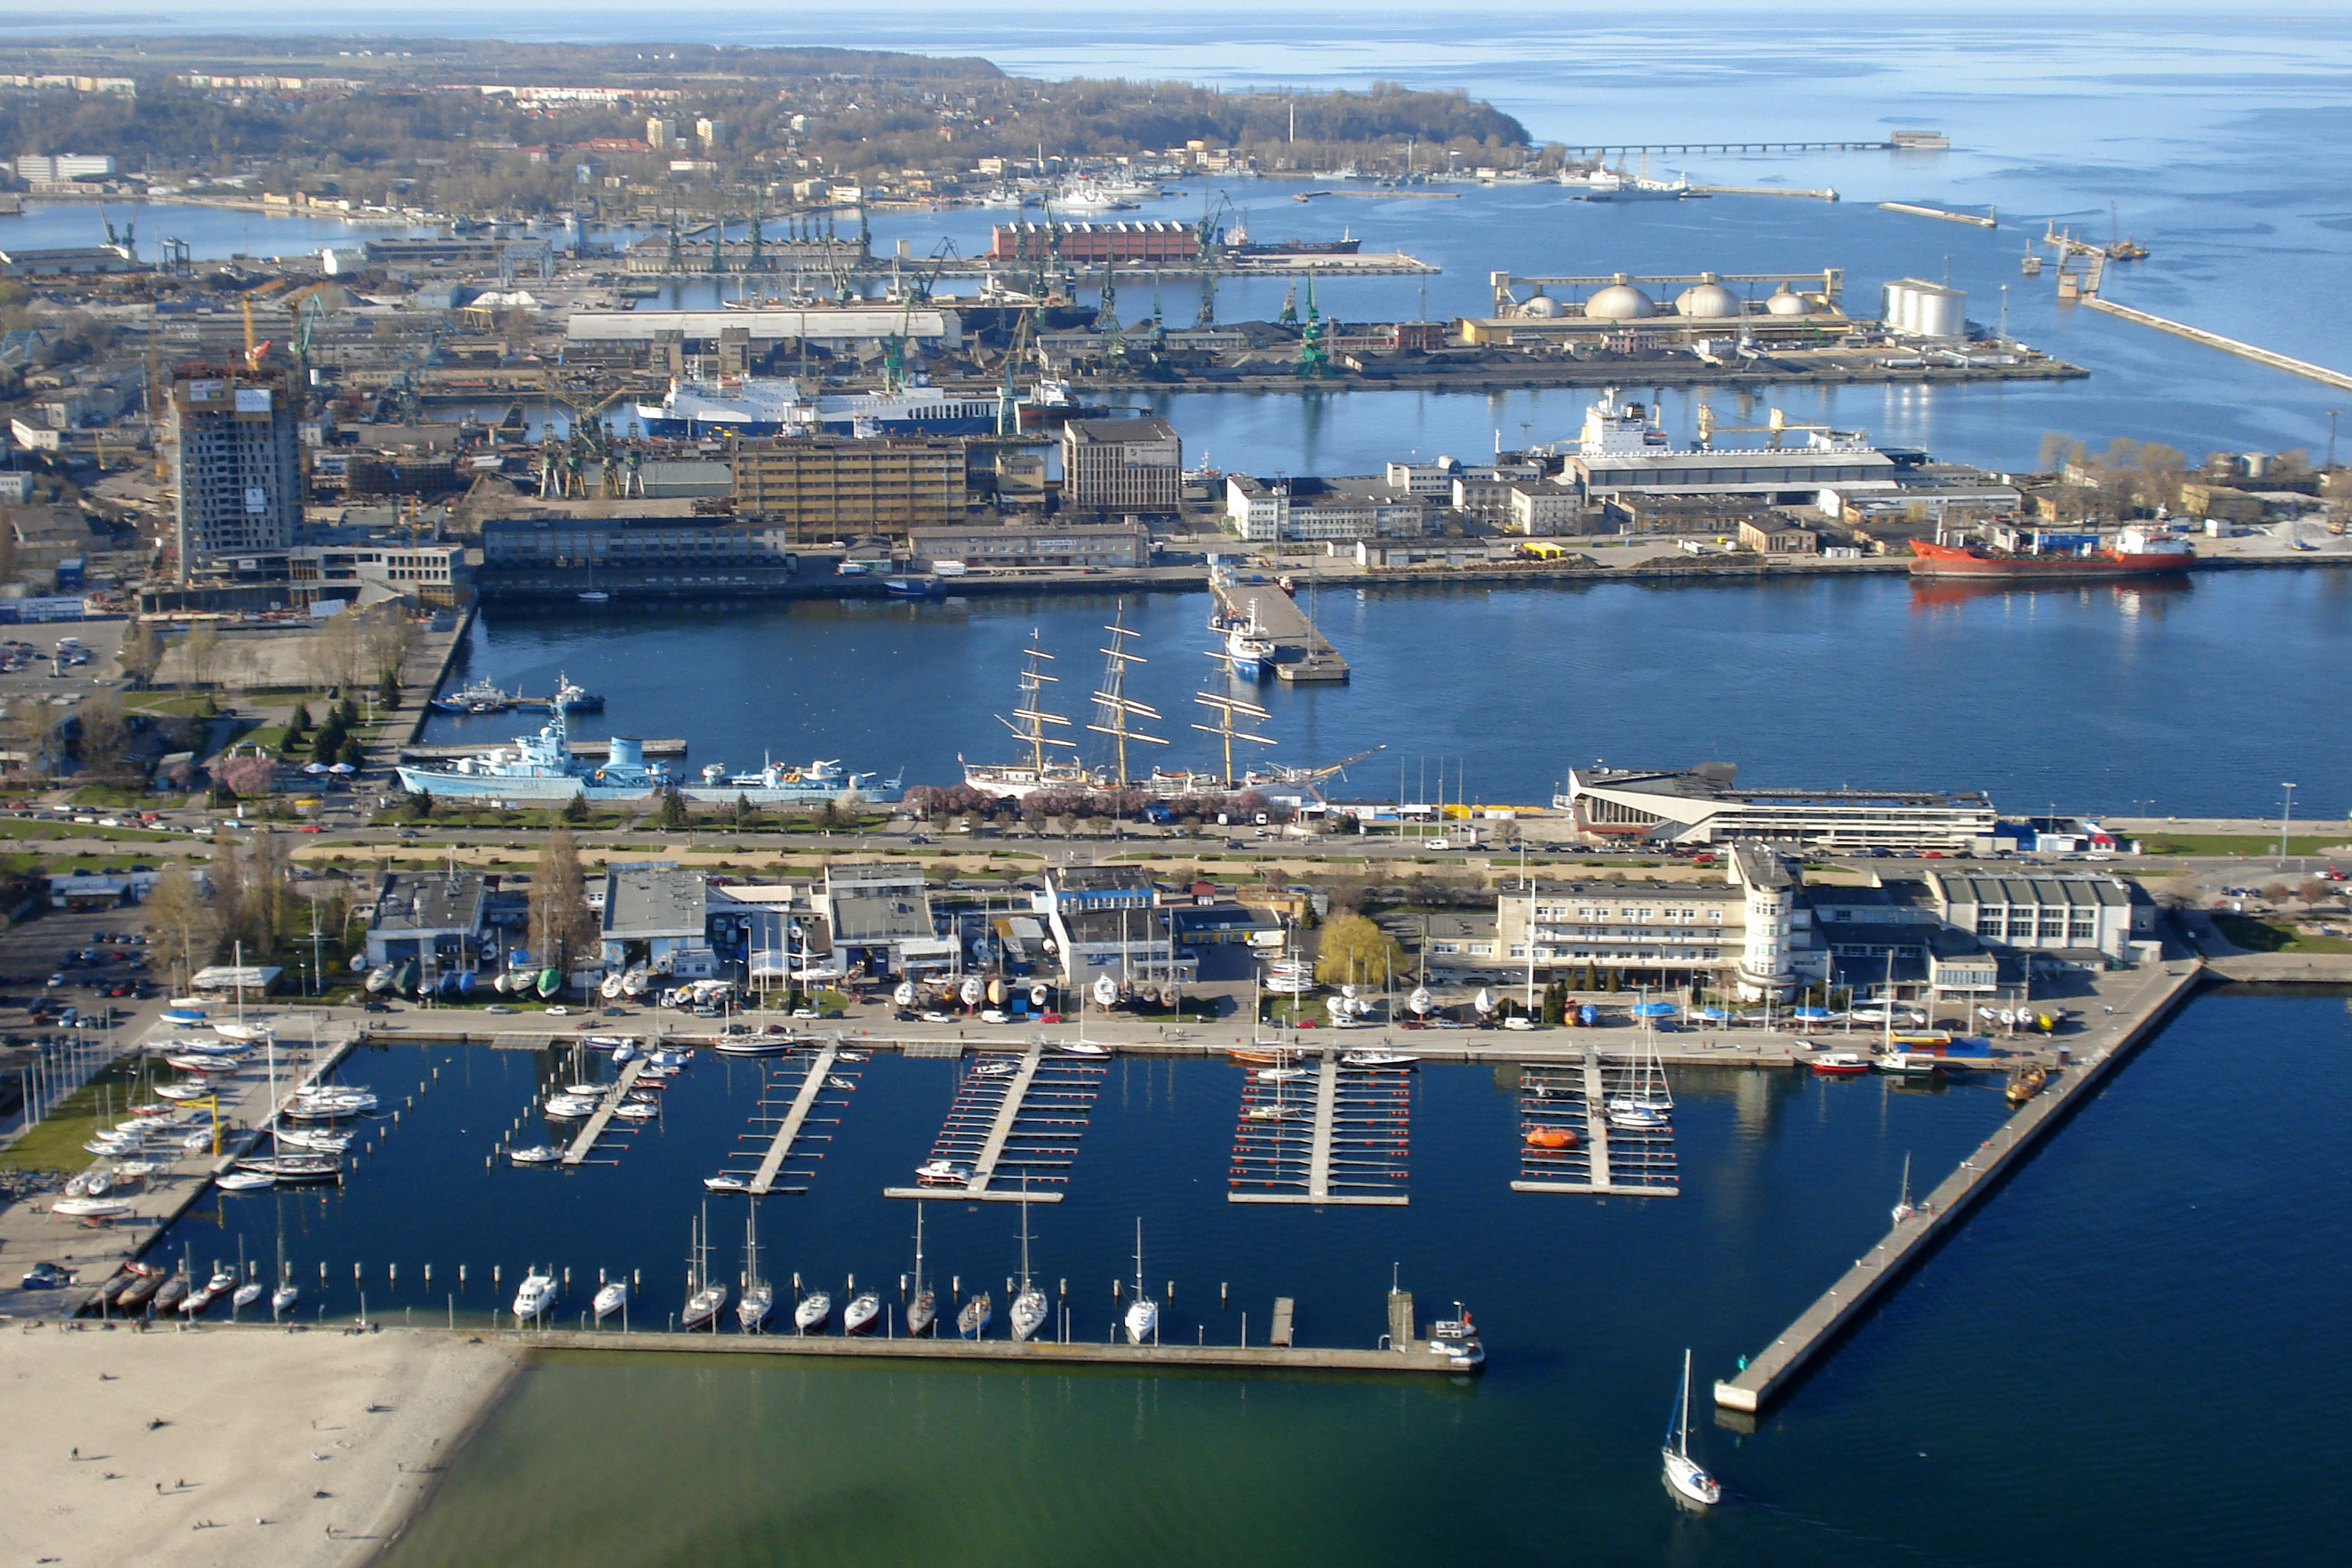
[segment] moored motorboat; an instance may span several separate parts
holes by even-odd
[[[628,1299],[628,1287],[625,1281],[614,1280],[602,1285],[592,1300],[593,1320],[599,1322],[625,1309]]]
[[[832,1299],[829,1292],[819,1290],[809,1293],[795,1307],[793,1316],[795,1331],[803,1335],[820,1331],[832,1316]]]
[[[556,1279],[551,1274],[529,1272],[520,1286],[512,1304],[513,1314],[519,1322],[535,1321],[545,1315],[552,1306],[557,1295]]]
[[[1482,1369],[1486,1359],[1483,1344],[1476,1333],[1470,1314],[1456,1302],[1457,1318],[1432,1322],[1425,1348],[1430,1353],[1445,1357],[1451,1369],[1474,1373]]]
[[[2048,1080],[2048,1071],[2039,1065],[2028,1064],[2012,1070],[2004,1088],[2004,1097],[2011,1107],[2021,1106],[2042,1092]]]
[[[1849,1052],[1833,1052],[1813,1056],[1807,1064],[1814,1074],[1823,1076],[1857,1076],[1869,1072],[1871,1066],[1870,1060],[1857,1054]]]
[[[843,1312],[843,1332],[852,1336],[871,1333],[880,1321],[881,1303],[878,1296],[870,1290],[855,1294],[845,1306]]]
[[[977,1339],[982,1336],[992,1319],[992,1299],[987,1291],[982,1291],[966,1301],[958,1311],[956,1322],[959,1335],[966,1339]]]
[[[934,1159],[919,1167],[916,1175],[918,1184],[927,1186],[967,1186],[971,1182],[975,1172],[970,1163],[950,1159]]]

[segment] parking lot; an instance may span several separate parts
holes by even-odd
[[[134,907],[88,912],[54,910],[0,931],[0,1075],[13,1081],[45,1040],[68,1039],[76,1029],[120,1027],[137,1011],[156,999],[160,985],[149,973],[143,915]]]

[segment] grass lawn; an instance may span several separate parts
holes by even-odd
[[[2140,840],[2145,853],[2152,855],[2224,857],[2233,856],[2276,857],[2279,841],[2275,834],[2267,837],[2197,834],[2159,833],[2145,835]],[[2290,856],[2317,856],[2326,846],[2345,843],[2348,835],[2339,832],[2322,837],[2290,836],[2285,852]]]
[[[2217,928],[2236,946],[2252,952],[2295,953],[2352,953],[2352,939],[2302,934],[2286,922],[2227,912],[2216,912],[2211,917]]]
[[[125,709],[131,711],[175,717],[193,717],[205,710],[208,700],[205,694],[188,694],[171,691],[124,692],[122,699]]]
[[[81,1147],[99,1129],[129,1119],[130,1089],[133,1075],[131,1058],[123,1058],[103,1069],[0,1156],[0,1165],[16,1169],[79,1171],[92,1163],[92,1157]],[[102,1100],[111,1107],[100,1117]]]

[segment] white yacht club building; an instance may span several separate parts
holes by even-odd
[[[1706,763],[1688,769],[1585,769],[1570,771],[1568,790],[1554,795],[1554,808],[1571,812],[1578,833],[1589,840],[1720,845],[1736,839],[1843,849],[1868,848],[1969,850],[1976,839],[1991,834],[1997,818],[1993,804],[1980,792],[1744,789],[1737,784],[1737,765],[1729,763]]]

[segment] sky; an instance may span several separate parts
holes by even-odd
[[[257,0],[247,4],[121,4],[71,13],[0,8],[0,30],[16,33],[100,31],[132,20],[198,26],[297,26],[314,32],[347,33],[385,27],[414,32],[457,25],[476,33],[510,16],[519,30],[543,34],[550,14],[536,6],[389,5],[375,0],[354,0],[326,16],[315,3]],[[1856,13],[1953,16],[1959,26],[2011,15],[2052,16],[2047,9],[2014,5],[1986,9],[1934,0],[1706,0],[1703,4],[1638,8],[1640,19],[1652,22],[1672,16],[1726,16],[1756,18]],[[853,5],[798,6],[790,20],[828,41],[851,45],[863,17],[934,16],[969,26],[1005,13],[1000,0],[856,0]],[[2158,15],[2243,17],[2343,16],[2352,8],[2340,0],[2067,0],[2065,15],[2137,16]],[[649,37],[659,33],[665,15],[691,17],[694,34],[708,37],[714,21],[733,14],[771,26],[781,20],[776,5],[762,0],[566,0],[565,13],[636,19]],[[1622,0],[1577,0],[1570,4],[1488,5],[1456,0],[1351,0],[1350,16],[1391,14],[1421,20],[1459,14],[1466,24],[1491,30],[1498,17],[1600,15],[1626,19]],[[1255,3],[1251,0],[1155,0],[1148,15],[1155,26],[1184,17],[1311,16],[1322,7]],[[1100,15],[1099,0],[1027,0],[1018,13],[1024,19],[1042,14]]]

